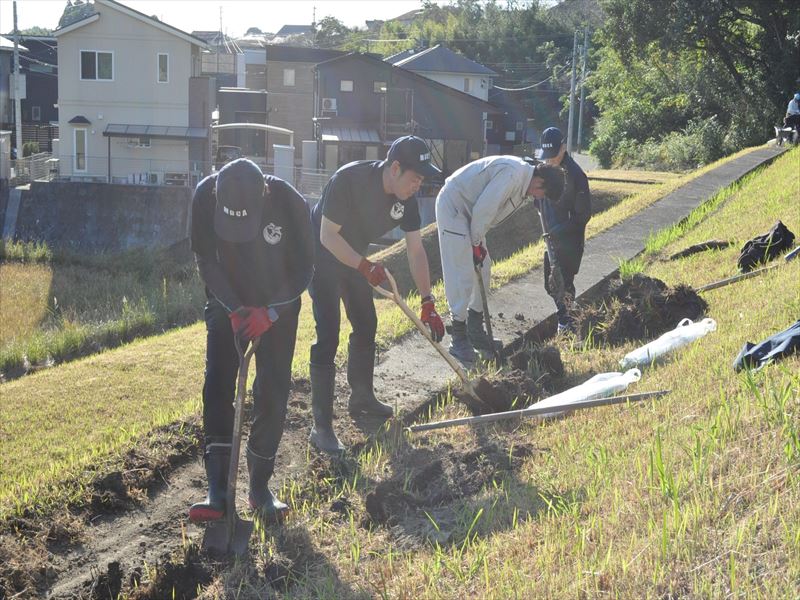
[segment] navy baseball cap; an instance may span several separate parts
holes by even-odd
[[[541,148],[540,155],[537,157],[543,160],[553,158],[558,155],[564,140],[561,130],[556,127],[549,127],[543,131],[541,138]]]
[[[228,163],[219,171],[216,181],[216,203],[214,219],[214,228],[217,235],[223,240],[238,243],[250,241],[256,238],[261,229],[261,222],[264,205],[265,185],[264,176],[259,167],[249,159],[241,158]]]
[[[397,139],[392,143],[387,155],[387,161],[390,163],[396,160],[405,169],[410,169],[426,178],[441,174],[441,171],[431,163],[431,155],[430,150],[426,143],[421,138],[414,136],[405,136]]]

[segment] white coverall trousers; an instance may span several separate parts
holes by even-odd
[[[436,202],[436,215],[445,290],[445,294],[453,320],[466,321],[469,308],[482,314],[483,306],[477,276],[474,269],[469,216],[450,210],[446,191],[438,195]],[[489,288],[492,258],[487,254],[481,272],[487,292]],[[480,240],[486,248],[485,239]]]

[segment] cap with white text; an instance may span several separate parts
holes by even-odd
[[[396,160],[405,169],[409,169],[426,178],[441,174],[441,171],[431,163],[431,155],[430,150],[425,141],[418,137],[414,136],[405,136],[397,139],[392,143],[387,155],[387,161],[390,163]]]

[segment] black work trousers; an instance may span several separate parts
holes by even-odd
[[[278,309],[279,319],[262,337],[255,354],[256,375],[253,387],[254,402],[248,448],[258,455],[266,458],[275,457],[283,431],[291,379],[291,370],[300,306],[300,299]],[[206,437],[231,437],[234,417],[233,403],[239,366],[239,361],[230,320],[227,312],[217,300],[208,300],[205,309],[205,318],[207,330],[207,344],[205,378],[203,390],[203,424]]]
[[[574,279],[579,270],[584,248],[584,242],[583,235],[553,236],[554,250],[557,256],[557,262],[561,270],[565,288],[565,294],[574,299],[576,294]],[[571,321],[566,302],[556,302],[558,323],[562,325],[569,325]],[[551,263],[548,251],[545,251],[543,266],[545,289],[550,295],[549,281],[551,270]]]
[[[340,299],[344,304],[346,315],[352,326],[349,342],[352,348],[365,348],[374,345],[377,325],[377,319],[373,297],[373,290],[361,273],[337,261],[325,259],[318,261],[309,291],[313,302],[313,312],[316,329],[316,342],[312,345],[310,353],[310,363],[318,365],[333,365],[339,342],[341,314],[340,309]]]

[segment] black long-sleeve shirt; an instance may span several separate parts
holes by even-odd
[[[566,184],[561,198],[556,202],[547,199],[541,203],[542,215],[548,230],[553,237],[566,237],[583,239],[585,228],[591,216],[591,198],[587,176],[578,164],[566,153],[560,165],[566,172]]]

